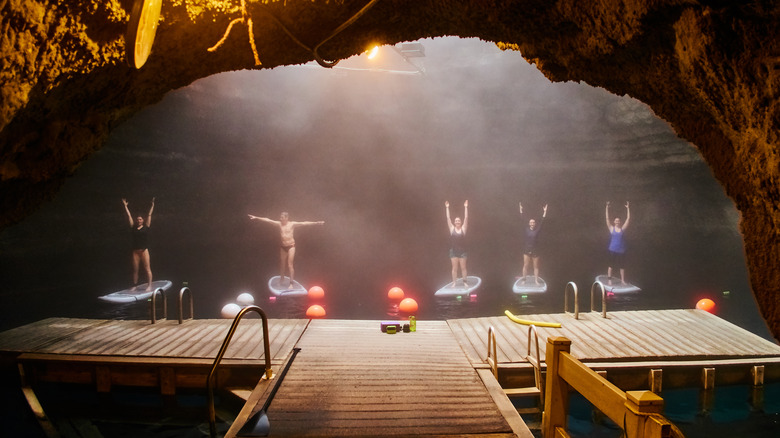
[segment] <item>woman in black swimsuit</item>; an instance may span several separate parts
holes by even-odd
[[[460,218],[456,217],[453,222],[450,218],[449,202],[445,201],[446,216],[450,235],[451,246],[449,254],[452,267],[452,287],[456,286],[458,268],[459,266],[463,282],[463,288],[467,287],[467,276],[466,261],[467,255],[465,242],[468,220],[468,201],[464,201],[464,217],[462,223]]]
[[[524,230],[523,250],[523,267],[522,272],[523,278],[522,282],[525,282],[531,271],[531,266],[533,266],[533,272],[535,283],[539,285],[539,255],[537,251],[538,236],[541,230],[542,224],[546,217],[547,207],[546,203],[543,208],[543,214],[539,222],[532,218],[528,223]],[[523,219],[523,210],[522,203],[519,203],[519,210],[521,217],[521,222]]]
[[[146,218],[138,216],[134,222],[128,207],[128,202],[124,198],[122,199],[131,229],[132,233],[132,255],[133,277],[133,284],[134,288],[138,284],[139,268],[142,265],[146,272],[148,280],[147,290],[151,290],[152,278],[152,273],[150,265],[150,257],[148,249],[148,232],[151,222],[152,213],[154,208],[154,197],[152,200],[150,208]]]

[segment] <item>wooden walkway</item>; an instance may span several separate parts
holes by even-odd
[[[377,321],[316,320],[311,323],[298,344],[301,349],[291,366],[267,412],[271,427],[271,436],[417,436],[424,435],[447,436],[481,436],[506,437],[517,436],[478,374],[471,366],[444,321],[421,321],[417,332],[388,335],[380,331]],[[520,435],[532,436],[510,404],[506,405],[513,415]]]

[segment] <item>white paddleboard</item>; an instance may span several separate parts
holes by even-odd
[[[476,290],[481,284],[481,278],[476,276],[467,276],[467,284],[465,287],[461,279],[457,280],[454,286],[450,282],[435,292],[435,296],[449,296],[466,295]]]
[[[519,277],[515,282],[513,286],[513,292],[517,294],[526,293],[542,293],[547,291],[547,285],[545,281],[541,277],[537,277],[538,281],[538,285],[534,276],[527,276],[525,277]]]
[[[609,293],[631,293],[640,292],[641,290],[639,287],[630,283],[621,281],[620,278],[613,277],[609,277],[606,275],[598,275],[595,279],[603,284],[605,291]]]
[[[307,289],[298,282],[293,280],[292,288],[289,287],[289,277],[285,277],[284,283],[280,283],[280,276],[275,276],[268,280],[268,286],[271,292],[275,295],[294,296],[307,295],[308,293]]]
[[[171,281],[165,280],[159,280],[157,281],[153,281],[149,290],[147,290],[147,283],[139,284],[138,286],[98,297],[101,300],[116,303],[127,303],[146,300],[158,289],[168,290],[172,285]]]

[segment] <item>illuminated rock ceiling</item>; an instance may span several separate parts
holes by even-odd
[[[303,63],[315,59],[314,47],[322,60],[337,60],[362,52],[372,43],[388,44],[446,35],[481,38],[518,51],[552,81],[582,81],[620,95],[628,94],[646,103],[682,137],[695,144],[739,210],[752,286],[760,307],[775,337],[780,337],[780,204],[778,138],[780,131],[780,7],[773,1],[519,0],[380,0],[348,27],[334,35],[335,31],[368,4],[369,0],[326,0],[247,1],[247,18],[251,18],[256,52],[262,65],[256,67],[246,20],[236,23],[224,44],[213,53],[206,50],[220,40],[232,19],[241,18],[240,1],[194,0],[165,0],[152,56],[141,70],[133,70],[124,63],[124,36],[132,0],[0,0],[2,37],[0,137],[0,227],[20,220],[53,193],[78,164],[103,144],[112,129],[144,107],[160,100],[165,93],[217,72]]]

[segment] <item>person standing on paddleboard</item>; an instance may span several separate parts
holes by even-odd
[[[629,201],[625,202],[626,212],[626,221],[621,226],[621,218],[615,217],[611,222],[609,211],[610,202],[607,201],[605,210],[606,224],[610,232],[609,255],[609,263],[607,275],[608,279],[608,284],[612,285],[612,273],[613,267],[619,268],[620,272],[620,281],[625,284],[625,279],[624,258],[626,250],[626,246],[624,238],[624,231],[629,227],[630,216]]]
[[[290,281],[288,289],[294,289],[294,264],[295,250],[294,229],[299,226],[318,225],[323,225],[325,221],[301,221],[303,222],[290,221],[288,212],[282,212],[278,221],[263,217],[248,215],[251,220],[258,220],[276,225],[280,228],[281,237],[280,256],[280,284],[282,284],[285,274],[285,269],[289,270],[289,275]]]
[[[148,248],[148,233],[150,226],[155,203],[155,198],[152,199],[151,205],[146,218],[139,216],[134,221],[129,209],[127,199],[122,199],[132,233],[132,256],[133,278],[133,287],[137,286],[139,274],[139,267],[143,267],[147,275],[148,280],[147,291],[151,290],[153,278],[150,263],[150,256]]]
[[[452,283],[451,288],[456,286],[458,268],[459,266],[463,281],[463,287],[467,288],[467,270],[466,263],[467,255],[465,242],[468,222],[468,199],[464,203],[464,216],[462,222],[460,217],[456,217],[453,222],[450,218],[449,202],[445,201],[446,218],[450,234],[450,243],[451,245],[449,253],[452,269]]]
[[[541,230],[542,223],[546,217],[547,207],[546,203],[543,208],[543,214],[538,224],[534,218],[529,220],[528,224],[524,231],[524,238],[522,250],[523,252],[523,264],[522,273],[523,277],[522,281],[524,284],[533,264],[535,284],[539,285],[539,257],[537,249],[538,236]],[[521,217],[521,222],[523,219],[523,208],[522,203],[519,203],[519,210]]]

